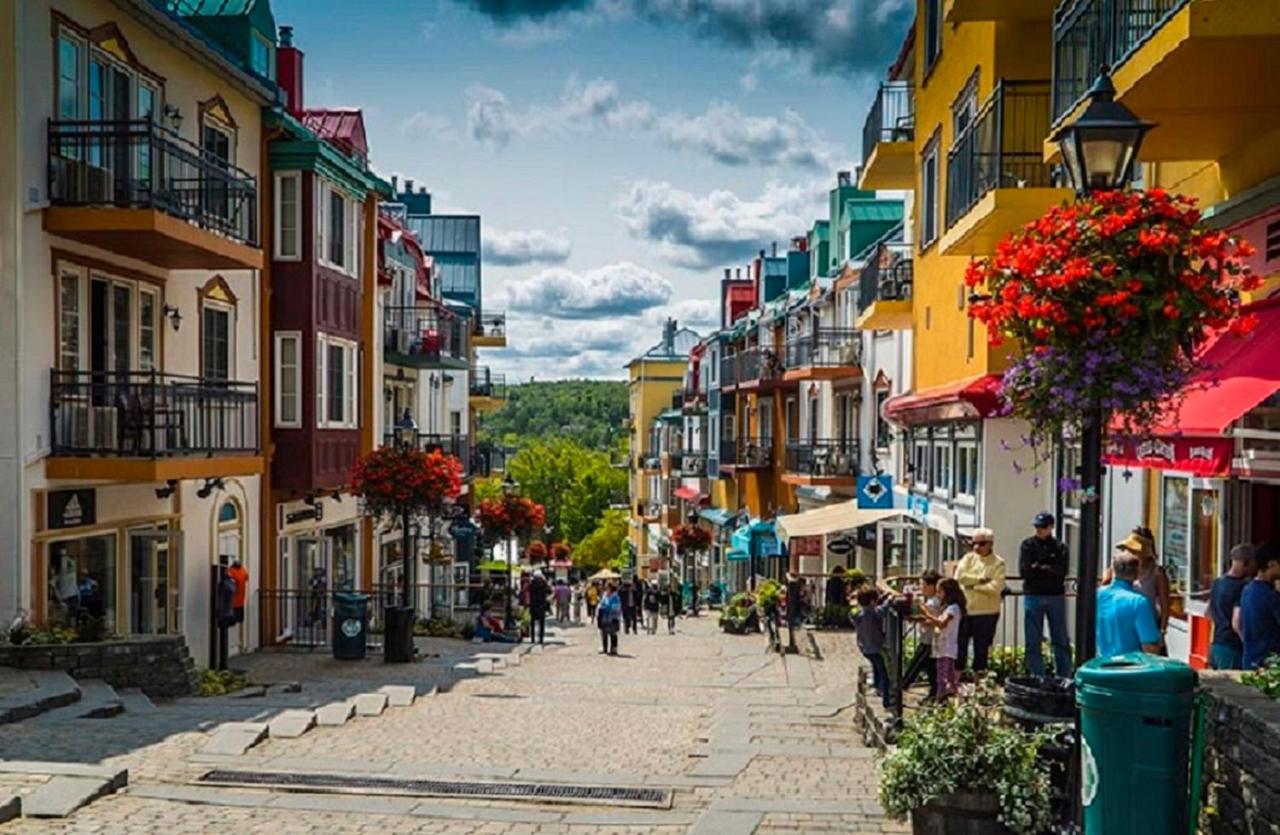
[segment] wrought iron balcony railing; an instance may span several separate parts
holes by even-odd
[[[447,455],[458,458],[462,465],[464,473],[469,473],[471,465],[471,449],[469,436],[418,432],[414,438],[414,446],[427,452],[440,451]],[[392,431],[384,434],[384,445],[390,446],[405,442],[399,432]]]
[[[506,312],[484,313],[474,321],[473,332],[476,337],[499,338],[504,338],[506,326]]]
[[[820,367],[858,367],[861,362],[861,340],[859,331],[851,328],[822,328],[794,338],[786,343],[785,364],[788,369]]]
[[[914,90],[910,81],[890,81],[882,83],[864,122],[862,144],[862,162],[864,169],[878,143],[909,142],[914,140]]]
[[[1104,66],[1116,68],[1190,0],[1063,0],[1055,12],[1054,31],[1052,119],[1056,123],[1073,110],[1083,98]]]
[[[259,246],[257,178],[212,152],[151,121],[142,119],[122,121],[50,121],[48,128],[48,194],[52,206],[104,206],[135,209],[153,209],[252,247]]]
[[[820,477],[853,477],[858,474],[859,442],[855,440],[839,439],[804,439],[796,441],[788,441],[786,445],[786,470],[792,473]]]
[[[773,466],[772,440],[764,437],[745,437],[741,438],[722,438],[719,461],[721,465],[743,468],[767,468]]]
[[[872,304],[878,301],[905,301],[911,299],[913,278],[913,266],[910,244],[881,244],[863,268],[859,277],[859,313],[863,312]]]
[[[1043,141],[1049,134],[1049,83],[1037,81],[1009,81],[1001,80],[968,126],[957,135],[949,152],[947,166],[946,225],[949,229],[966,214],[990,191],[1003,188],[1042,188],[1052,186],[1051,169],[1043,162]]]
[[[255,454],[260,450],[259,427],[259,391],[257,383],[212,379],[148,371],[76,372],[52,370],[50,407],[52,455],[56,456],[157,458]]]
[[[505,374],[491,372],[488,367],[474,367],[469,382],[469,396],[501,400],[507,400],[507,387]]]
[[[425,363],[449,360],[455,362],[465,361],[467,354],[467,331],[461,319],[433,305],[415,306],[390,306],[384,309],[384,348],[389,353]]]
[[[705,449],[686,449],[681,452],[679,459],[679,470],[685,477],[701,477],[707,474],[707,460],[708,454]]]

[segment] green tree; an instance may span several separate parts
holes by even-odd
[[[546,507],[546,525],[551,528],[549,539],[562,539],[576,543],[596,529],[601,517],[611,504],[623,503],[627,500],[628,480],[625,472],[610,466],[608,453],[588,449],[562,437],[545,441],[534,441],[524,445],[508,464],[508,472],[519,482],[521,491]]]
[[[478,436],[480,440],[494,440],[508,447],[519,447],[530,441],[560,438],[572,440],[590,449],[608,451],[624,432],[622,425],[628,415],[629,406],[626,384],[620,381],[572,380],[549,382],[533,382],[509,387],[506,404],[498,411],[478,416]]]
[[[575,565],[591,572],[607,567],[616,568],[625,549],[628,529],[628,517],[625,511],[617,509],[607,509],[602,515],[597,526],[591,533],[584,537],[574,550],[573,559]]]

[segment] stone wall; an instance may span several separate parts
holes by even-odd
[[[1280,835],[1280,702],[1238,681],[1239,674],[1203,672],[1201,681],[1209,698],[1205,718],[1205,805],[1211,810],[1203,816],[1201,831],[1217,835]]]
[[[197,677],[194,665],[182,636],[155,636],[97,643],[84,643],[29,645],[0,644],[0,666],[28,669],[61,670],[78,679],[101,679],[114,688],[138,688],[151,697],[170,697],[194,694],[197,687]]]

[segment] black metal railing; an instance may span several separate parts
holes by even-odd
[[[720,365],[720,386],[729,386],[736,385],[738,381],[738,370],[737,355],[736,354],[727,354],[721,358]]]
[[[414,446],[426,452],[439,451],[459,459],[465,473],[470,472],[470,456],[471,448],[469,435],[454,435],[418,432],[414,438]],[[394,431],[384,434],[384,446],[393,446],[401,443],[405,440],[399,432]]]
[[[641,457],[641,468],[647,470],[657,470],[661,468],[661,455],[650,453]]]
[[[722,438],[719,461],[722,466],[732,466],[742,468],[767,468],[773,465],[772,439],[759,437],[744,437],[740,438]]]
[[[877,144],[884,143],[914,141],[914,91],[910,81],[890,81],[882,83],[864,122],[862,138],[862,163],[865,168]]]
[[[1040,81],[1012,81],[1000,80],[973,120],[954,140],[947,162],[946,222],[948,229],[973,208],[983,196],[998,188],[1034,188],[1052,186],[1051,169],[1043,160],[1043,142],[1049,133],[1049,83]]]
[[[911,299],[913,279],[913,264],[910,244],[881,244],[863,268],[859,277],[859,313],[863,312],[872,304],[878,301],[903,301]]]
[[[707,474],[707,451],[703,449],[685,449],[680,453],[679,464],[680,473],[688,477],[701,477]]]
[[[413,359],[429,362],[448,360],[461,361],[467,357],[467,330],[462,319],[458,318],[436,306],[424,305],[420,306],[391,306],[384,309],[384,348],[389,353]]]
[[[470,455],[470,464],[469,473],[476,477],[486,477],[498,473],[505,472],[507,461],[512,453],[506,448],[488,441],[475,444],[472,448]]]
[[[1052,118],[1055,123],[1071,112],[1084,97],[1104,65],[1113,68],[1121,64],[1171,17],[1187,4],[1190,0],[1063,0],[1055,11],[1053,69]]]
[[[119,208],[154,209],[253,247],[259,246],[257,180],[253,175],[152,121],[143,119],[124,121],[50,121],[48,127],[48,195],[54,206],[110,206]]]
[[[861,345],[860,332],[851,328],[821,328],[800,336],[794,337],[785,344],[785,368],[860,366],[861,361]]]
[[[859,442],[855,440],[839,439],[807,439],[787,442],[785,467],[788,472],[819,477],[851,477],[858,475],[859,465]]]
[[[474,321],[473,330],[474,335],[478,337],[505,338],[506,315],[503,311],[498,313],[484,313]]]
[[[50,414],[52,455],[58,456],[104,456],[153,458],[239,454],[255,454],[260,450],[258,383],[211,379],[152,371],[72,372],[54,369],[51,378]]]
[[[469,382],[469,396],[488,398],[499,400],[507,400],[507,387],[505,375],[500,373],[492,373],[488,367],[474,367]]]

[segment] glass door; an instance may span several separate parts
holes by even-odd
[[[180,586],[181,568],[181,534],[162,525],[149,528],[133,529],[129,530],[129,634],[144,635],[177,634],[181,632]]]
[[[320,646],[326,641],[328,620],[330,579],[328,574],[322,541],[314,537],[300,537],[296,540],[297,548],[297,564],[298,576],[294,594],[296,611],[294,617],[295,623],[294,642],[299,645]]]
[[[918,575],[923,570],[923,557],[920,543],[922,531],[918,525],[908,522],[879,522],[877,529],[877,556],[876,577],[881,578]]]

